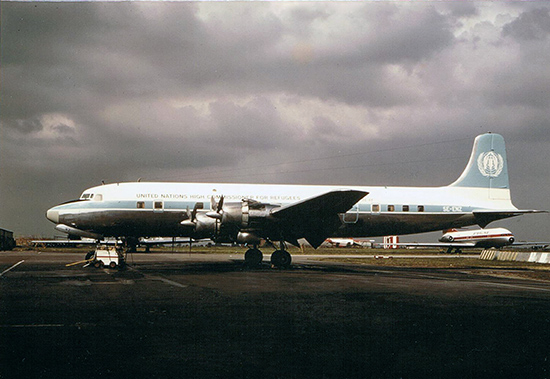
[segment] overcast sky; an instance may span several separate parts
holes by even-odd
[[[132,181],[206,181],[303,184],[441,186],[456,180],[466,165],[475,136],[486,131],[501,133],[507,142],[512,198],[517,208],[550,210],[550,6],[545,2],[413,2],[198,2],[83,3],[1,2],[0,227],[14,230],[17,235],[54,236],[53,226],[43,215],[50,206],[78,197],[84,189],[105,182]],[[530,215],[491,224],[510,228],[519,239],[550,240],[549,215]]]

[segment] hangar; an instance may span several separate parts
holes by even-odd
[[[0,250],[12,250],[16,245],[16,243],[13,237],[13,232],[5,229],[0,228]]]

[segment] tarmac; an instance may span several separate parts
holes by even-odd
[[[273,269],[267,263],[256,269],[244,269],[242,254],[133,254],[126,270],[99,269],[64,265],[84,258],[81,253],[15,252],[0,252],[0,378],[246,378],[336,378],[517,377],[546,378],[550,376],[550,282],[502,277],[477,269],[433,269],[384,267],[330,263],[295,254],[293,266],[287,270]]]

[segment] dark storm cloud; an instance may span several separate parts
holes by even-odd
[[[518,17],[502,26],[502,40],[497,41],[504,47],[500,50],[513,52],[507,55],[501,55],[498,63],[486,78],[479,82],[479,87],[484,93],[484,100],[490,107],[499,106],[501,112],[520,112],[527,117],[522,127],[531,129],[530,124],[548,124],[548,118],[545,111],[550,105],[550,74],[547,57],[550,52],[550,41],[547,37],[550,33],[550,10],[546,8],[538,8],[521,13]]]
[[[334,2],[168,2],[20,3],[2,2],[2,108],[0,114],[0,191],[10,204],[0,215],[8,227],[30,234],[35,230],[51,230],[41,214],[46,207],[78,195],[82,189],[105,181],[145,179],[204,180],[353,184],[444,185],[459,175],[475,135],[489,130],[503,134],[512,147],[536,142],[539,149],[550,140],[548,115],[550,76],[546,57],[550,54],[548,32],[549,9],[539,4],[455,2]],[[514,165],[538,165],[543,173],[548,167],[543,152],[527,159],[527,149],[517,147]],[[467,138],[468,142],[431,149],[409,149],[391,152],[391,147]],[[311,161],[318,156],[338,156],[348,152],[362,152],[366,155]],[[388,153],[367,154],[387,146]]]
[[[539,8],[523,13],[517,18],[503,27],[503,36],[510,36],[521,41],[538,40],[546,39],[550,33],[550,10],[547,8]]]
[[[4,126],[18,131],[21,133],[26,134],[41,131],[43,128],[42,122],[37,118],[28,118],[30,119],[18,120],[11,120],[2,125]]]
[[[475,2],[458,2],[445,2],[444,6],[449,9],[453,17],[460,18],[467,18],[473,16],[478,15],[478,10]]]
[[[3,21],[5,39],[4,60],[5,91],[14,95],[5,99],[7,111],[3,117],[21,119],[23,114],[39,114],[54,111],[70,112],[84,103],[94,108],[124,97],[149,98],[153,96],[211,94],[220,91],[240,94],[244,92],[287,91],[309,96],[318,96],[385,106],[406,101],[413,97],[394,90],[383,65],[405,62],[413,63],[426,58],[452,43],[452,33],[443,16],[430,7],[427,11],[419,11],[412,17],[394,6],[378,5],[373,13],[368,6],[356,7],[354,44],[340,51],[333,51],[338,45],[329,46],[327,52],[316,46],[320,43],[312,36],[312,61],[301,65],[286,48],[277,52],[277,45],[295,29],[295,24],[286,25],[265,5],[254,7],[253,15],[249,4],[231,4],[227,6],[233,17],[203,21],[196,17],[196,4],[135,4],[88,3],[84,4],[6,4],[4,8],[14,8],[13,16]],[[325,19],[329,10],[315,12],[295,11],[294,18]],[[327,20],[337,28],[341,20]],[[332,43],[337,45],[344,36],[337,36]],[[202,5],[207,9],[213,5]]]

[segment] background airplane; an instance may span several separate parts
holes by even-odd
[[[369,239],[347,238],[327,238],[325,242],[330,246],[335,247],[372,247],[374,240]]]
[[[123,241],[113,238],[98,240],[91,238],[79,238],[77,239],[51,239],[31,240],[30,244],[34,246],[53,247],[71,247],[85,245],[123,245]],[[176,245],[189,244],[197,246],[211,246],[215,243],[210,239],[194,240],[188,237],[155,237],[151,238],[140,238],[137,243],[137,246],[145,246],[147,252],[149,252],[150,248],[154,246],[167,245]]]
[[[527,245],[536,246],[543,246],[549,244],[544,242],[516,242],[516,239],[512,232],[504,228],[487,228],[483,229],[465,230],[461,231],[454,229],[445,232],[440,239],[438,243],[414,243],[400,242],[391,244],[401,247],[433,247],[446,248],[448,253],[452,253],[453,249],[459,254],[463,248],[499,248],[507,246],[523,246]]]

